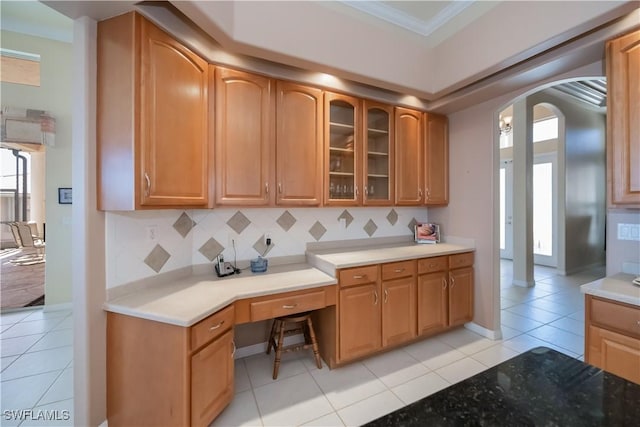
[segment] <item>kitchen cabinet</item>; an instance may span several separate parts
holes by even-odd
[[[446,116],[442,116],[429,113],[425,113],[424,121],[425,125],[425,158],[424,162],[425,188],[424,200],[426,205],[444,205],[448,204],[449,196],[449,162],[448,139],[448,121]]]
[[[161,425],[206,426],[231,402],[234,392],[234,368],[233,355],[235,347],[233,341],[234,309],[232,305],[219,311],[190,327],[183,327],[110,312],[107,313],[107,418],[110,426],[152,426]]]
[[[423,164],[424,135],[423,130],[423,116],[422,112],[399,107],[395,107],[395,205],[401,206],[423,204],[423,187],[424,183]]]
[[[356,98],[326,91],[324,95],[325,127],[325,149],[324,153],[325,167],[324,204],[329,206],[333,205],[352,206],[360,204],[362,199],[359,189],[362,185],[361,174],[361,160],[362,140],[361,131],[362,101]]]
[[[378,280],[377,266],[370,266],[343,270],[339,273],[338,322],[339,327],[338,338],[339,361],[349,360],[374,353],[382,346],[380,298],[380,284]]]
[[[371,101],[364,100],[364,129],[363,136],[364,140],[363,149],[365,156],[363,163],[363,204],[367,206],[388,206],[393,204],[394,200],[394,118],[393,107]]]
[[[473,317],[473,252],[422,259],[418,261],[417,305],[418,335],[425,336],[435,334],[448,328],[458,326],[471,321]]]
[[[275,105],[274,80],[266,77],[221,67],[215,67],[210,87],[214,88],[215,97],[211,97],[211,112],[215,111],[215,135],[213,139],[215,148],[215,201],[217,205],[263,206],[275,204]]]
[[[612,40],[607,43],[607,132],[608,190],[610,207],[617,207],[640,208],[640,139],[640,29],[631,33]]]
[[[98,208],[104,210],[129,210],[153,208],[205,207],[209,204],[208,131],[209,64],[198,56],[137,13],[131,12],[98,23],[97,46],[97,100]]]
[[[585,324],[586,328],[585,347],[585,361],[600,368],[633,382],[640,384],[640,307],[593,296],[585,295]]]
[[[385,347],[403,343],[413,339],[416,335],[416,262],[412,260],[385,264],[381,265],[382,275],[382,346]]]
[[[322,201],[323,171],[323,105],[322,90],[315,88],[278,80],[277,84],[276,151],[276,173],[277,189],[276,204],[294,206],[319,206]]]

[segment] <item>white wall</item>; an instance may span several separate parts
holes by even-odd
[[[41,86],[37,87],[7,83],[1,83],[2,105],[48,110],[56,119],[56,140],[55,147],[46,147],[46,188],[45,192],[46,226],[45,300],[47,305],[71,302],[71,265],[72,261],[71,248],[71,205],[58,205],[57,191],[58,187],[71,187],[71,84],[72,44],[50,40],[7,31],[1,31],[1,47],[41,55]]]

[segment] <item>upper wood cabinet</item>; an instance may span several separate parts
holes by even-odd
[[[363,204],[373,206],[387,206],[394,203],[394,118],[393,107],[366,100],[364,100],[364,128],[363,137],[364,141],[363,148],[364,155],[363,166]]]
[[[423,113],[405,108],[395,107],[395,205],[419,205],[423,203],[423,187],[424,183],[423,170],[423,147],[424,137],[422,125]]]
[[[325,166],[324,201],[325,205],[356,205],[360,203],[362,198],[359,190],[362,185],[361,172],[362,168],[361,161],[362,140],[361,129],[362,101],[356,98],[335,93],[325,92],[324,96],[325,128],[324,134],[325,138]]]
[[[608,91],[607,138],[607,147],[609,190],[609,206],[640,208],[640,30],[607,42],[607,81]]]
[[[323,171],[323,132],[322,128],[323,118],[323,92],[319,89],[287,82],[277,81],[276,154],[276,172],[277,190],[276,203],[280,205],[309,206],[319,206],[322,201]]]
[[[208,203],[208,63],[137,13],[133,12],[98,23],[97,52],[97,132],[98,154],[98,208],[105,210],[127,210],[164,207],[206,207]]]
[[[449,198],[449,158],[448,135],[448,122],[447,117],[428,113],[425,113],[424,121],[425,125],[425,191],[424,200],[427,205],[444,205],[448,204]]]
[[[220,67],[216,67],[214,75],[215,84],[215,106],[212,98],[211,111],[215,111],[215,135],[213,143],[215,150],[214,160],[215,168],[215,200],[217,205],[236,205],[255,206],[274,205],[275,196],[275,107],[274,80],[262,76]]]

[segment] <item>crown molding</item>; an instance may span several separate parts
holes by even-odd
[[[434,16],[428,22],[414,17],[409,14],[399,10],[380,1],[350,1],[346,0],[341,3],[358,10],[425,37],[430,35],[475,2],[475,0],[453,1]]]

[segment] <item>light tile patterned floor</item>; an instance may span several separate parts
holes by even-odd
[[[503,339],[494,342],[462,328],[332,371],[325,366],[319,371],[309,353],[285,354],[278,379],[271,380],[273,355],[263,354],[236,360],[235,385],[236,395],[230,406],[214,421],[213,426],[272,426],[294,425],[329,426],[360,425],[431,394],[534,347],[543,345],[582,359],[584,344],[584,302],[578,286],[604,276],[604,268],[599,268],[572,276],[558,276],[554,269],[535,266],[536,288],[526,289],[510,285],[512,270],[511,262],[501,261]],[[68,311],[44,312],[40,309],[4,314],[0,317],[2,366],[2,417],[0,424],[9,426],[54,425],[73,425],[72,419],[57,423],[7,420],[3,410],[31,409],[73,412],[72,336],[72,314]]]

